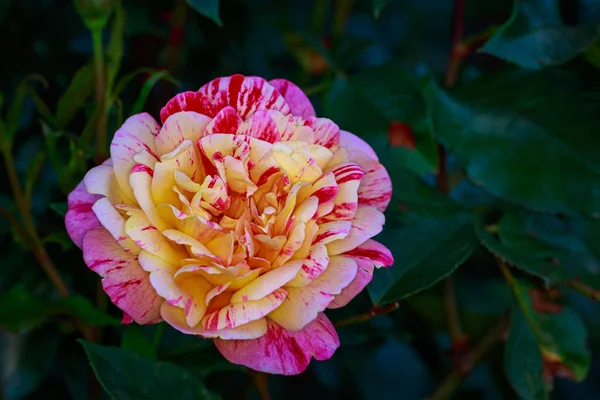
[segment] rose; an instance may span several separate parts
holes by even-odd
[[[236,75],[212,80],[197,92],[179,93],[161,111],[162,128],[149,114],[132,115],[114,135],[110,159],[90,171],[70,195],[66,224],[70,236],[81,249],[87,266],[103,277],[102,285],[112,302],[124,312],[123,323],[149,324],[163,320],[182,332],[213,339],[217,347],[228,360],[258,370],[289,375],[303,372],[313,356],[320,361],[331,357],[339,345],[338,335],[323,310],[344,306],[370,282],[374,267],[389,266],[394,262],[388,249],[370,238],[382,231],[383,213],[391,198],[391,180],[372,149],[360,138],[341,130],[329,119],[318,118],[305,94],[291,82]]]

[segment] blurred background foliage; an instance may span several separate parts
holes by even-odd
[[[600,41],[600,0],[180,0],[159,2],[131,0],[0,0],[0,214],[0,391],[6,400],[27,399],[285,398],[342,399],[495,399],[600,398],[600,359],[596,356],[600,343],[600,185]],[[120,314],[98,288],[99,278],[85,267],[79,250],[70,241],[63,226],[67,195],[91,166],[105,159],[112,134],[128,115],[146,110],[155,117],[169,98],[180,91],[195,90],[210,79],[236,73],[292,80],[307,92],[320,114],[369,141],[390,173],[395,189],[384,232],[378,238],[394,252],[396,266],[376,272],[370,287],[345,308],[327,313],[338,325],[342,346],[329,362],[312,362],[306,373],[295,377],[265,376],[225,362],[210,341],[183,335],[163,324],[152,326],[120,325]]]

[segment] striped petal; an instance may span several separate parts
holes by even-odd
[[[361,292],[372,279],[373,272],[374,268],[378,268],[393,265],[394,260],[390,251],[384,246],[373,240],[368,240],[360,246],[352,250],[341,255],[341,256],[353,258],[356,262],[358,266],[357,274],[353,281],[337,295],[328,308],[337,308],[342,307],[349,303],[353,298]]]
[[[196,112],[186,111],[169,116],[165,121],[156,138],[155,142],[157,154],[159,157],[174,150],[185,140],[190,140],[195,144],[202,135],[203,131],[212,119]]]
[[[306,369],[312,357],[318,360],[330,359],[340,344],[336,329],[322,312],[315,320],[306,326],[301,331],[295,332],[288,331],[272,321],[268,321],[267,332],[258,339],[250,340],[226,340],[216,339],[215,344],[223,356],[232,363],[243,365],[252,369],[273,374],[294,375],[301,373]]]
[[[392,196],[392,183],[389,175],[385,167],[378,162],[375,161],[363,164],[365,175],[360,184],[358,191],[358,204],[368,206],[372,206],[383,212],[387,208]]]
[[[208,312],[202,321],[202,327],[211,331],[234,328],[264,317],[282,304],[286,297],[287,291],[283,289],[277,289],[268,295],[258,300],[230,304],[224,307],[211,312]]]
[[[355,162],[361,166],[372,161],[378,161],[378,158],[374,150],[361,138],[349,132],[341,130],[340,133],[340,138],[339,145],[347,150],[351,161]]]
[[[205,94],[198,92],[187,91],[176,95],[161,109],[160,114],[161,121],[164,123],[170,116],[183,111],[192,111],[212,118],[223,108],[228,105],[226,96],[223,92],[211,98]]]
[[[217,99],[220,93],[224,93],[224,95],[228,105],[236,109],[244,120],[258,110],[277,110],[287,114],[290,112],[289,106],[281,94],[272,86],[268,84],[266,80],[258,77],[245,77],[239,74],[228,77],[217,78],[201,87],[199,92],[206,95],[212,99]]]
[[[359,206],[352,221],[352,226],[347,236],[341,239],[331,242],[327,244],[328,252],[331,256],[349,251],[359,246],[382,231],[385,220],[384,215],[374,207],[363,206]]]
[[[315,111],[309,99],[301,89],[293,83],[284,79],[275,79],[268,82],[284,97],[284,98],[289,106],[290,110],[293,115],[303,117],[303,118],[316,116]]]
[[[158,159],[154,143],[160,128],[154,119],[148,113],[141,113],[128,118],[115,134],[111,144],[110,151],[116,177],[119,185],[126,197],[132,201],[135,199],[129,180],[130,171],[135,164],[134,157],[137,154],[145,150]]]
[[[163,300],[156,292],[150,283],[148,275],[141,267],[136,256],[125,252],[105,229],[98,229],[87,232],[83,240],[83,252],[84,260],[88,267],[103,277],[102,284],[104,290],[114,304],[130,316],[136,323],[143,324],[160,322],[160,307]]]
[[[309,323],[315,319],[320,312],[326,309],[329,304],[333,301],[335,295],[340,294],[343,288],[349,285],[355,277],[357,272],[357,265],[355,261],[348,257],[331,257],[329,264],[323,273],[316,279],[306,287],[296,288],[287,288],[288,292],[288,296],[281,306],[270,313],[269,318],[287,330],[296,331],[300,330]]]
[[[247,340],[259,338],[267,332],[267,322],[265,318],[261,318],[243,325],[233,328],[216,331],[208,331],[200,325],[190,327],[186,322],[185,312],[180,308],[172,306],[164,302],[161,308],[161,316],[166,322],[181,332],[187,334],[198,335],[207,338],[220,338],[226,340]]]
[[[82,248],[82,243],[84,235],[91,230],[101,228],[102,225],[95,214],[92,208],[94,204],[101,196],[91,194],[86,190],[83,180],[77,186],[68,196],[68,210],[65,216],[65,223],[66,229],[70,237],[79,248]]]

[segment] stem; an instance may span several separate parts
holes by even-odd
[[[18,180],[10,147],[6,147],[3,152],[5,164],[10,184],[15,200],[23,221],[23,226],[21,232],[29,247],[33,252],[35,257],[61,296],[65,298],[69,296],[69,291],[58,271],[49,256],[36,230],[28,205],[29,203],[24,195]]]
[[[589,297],[593,300],[596,301],[600,300],[600,291],[597,290],[581,282],[577,281],[571,281],[573,282],[568,282],[568,286],[569,286],[573,289]]]
[[[455,364],[460,366],[461,362],[460,351],[464,346],[468,337],[464,334],[460,320],[456,298],[454,284],[452,279],[449,275],[444,282],[444,303],[448,325],[449,334],[452,344],[452,348],[454,352]],[[451,88],[456,82],[456,78],[460,65],[455,63],[455,47],[463,40],[463,32],[464,10],[465,0],[455,0],[454,5],[452,21],[452,33],[451,54],[447,69],[446,78],[446,86]],[[447,156],[444,148],[438,144],[438,173],[436,177],[437,188],[440,193],[448,195],[449,191],[447,165]]]
[[[91,32],[92,33],[94,57],[96,92],[96,102],[99,109],[98,117],[96,122],[97,138],[96,160],[97,164],[101,164],[106,157],[106,150],[105,152],[107,129],[106,100],[105,66],[104,51],[102,39],[102,28],[94,28]]]
[[[454,0],[453,14],[452,19],[452,35],[451,54],[448,63],[445,82],[447,87],[452,87],[456,83],[462,59],[464,56],[460,51],[460,45],[463,38],[464,12],[465,4],[465,0]]]
[[[472,372],[474,368],[484,357],[491,348],[497,343],[503,340],[509,325],[509,318],[503,318],[493,327],[486,334],[466,355],[460,368],[456,368],[443,380],[434,393],[428,400],[439,400],[450,399],[454,393],[459,387],[465,378]]]
[[[369,311],[365,313],[356,315],[336,322],[335,325],[337,327],[353,324],[366,321],[380,315],[386,314],[395,310],[400,307],[400,302],[395,302],[391,304],[383,307],[374,307]]]
[[[266,373],[260,372],[250,369],[249,368],[249,372],[258,391],[261,400],[270,400],[270,395],[268,389],[268,377],[269,377]]]

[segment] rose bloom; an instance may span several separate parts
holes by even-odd
[[[184,333],[213,339],[218,349],[228,361],[262,371],[290,375],[304,371],[313,357],[320,361],[330,358],[339,346],[339,337],[323,310],[344,306],[370,282],[374,267],[390,266],[394,262],[389,250],[371,238],[382,231],[385,210],[391,198],[391,180],[372,149],[358,137],[342,130],[330,120],[317,117],[306,95],[291,82],[279,79],[268,82],[261,78],[236,75],[213,80],[196,92],[178,93],[160,112],[162,127],[147,113],[131,116],[115,134],[110,148],[111,158],[91,170],[69,196],[66,226],[73,241],[82,249],[86,265],[103,278],[102,285],[112,302],[124,312],[123,323],[151,324],[164,321]]]

